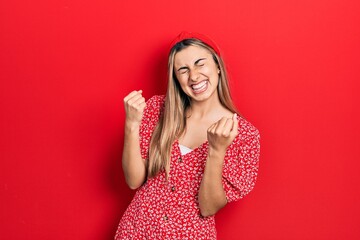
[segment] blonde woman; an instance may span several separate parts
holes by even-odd
[[[260,139],[258,130],[246,120],[239,115],[231,99],[226,71],[219,49],[213,41],[206,36],[196,33],[183,32],[172,42],[168,62],[168,86],[166,96],[153,96],[146,103],[141,91],[133,91],[124,98],[126,112],[125,135],[122,163],[126,181],[131,189],[137,189],[135,196],[122,217],[114,239],[216,239],[216,232],[214,215],[228,203],[242,198],[253,189],[257,177],[260,148]]]

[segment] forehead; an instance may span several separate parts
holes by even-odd
[[[190,64],[194,63],[196,61],[200,58],[206,58],[211,57],[211,53],[206,49],[202,47],[198,46],[189,46],[180,51],[175,54],[174,61],[175,66]]]

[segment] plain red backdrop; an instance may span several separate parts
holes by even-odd
[[[221,48],[230,73],[233,96],[242,114],[261,131],[261,163],[258,181],[254,190],[243,200],[227,205],[217,216],[218,238],[226,239],[360,239],[360,204],[359,144],[360,16],[360,2],[356,0],[320,0],[188,1],[137,1],[21,0],[5,1],[0,1],[0,165],[0,239],[112,239],[119,221],[134,192],[127,188],[122,174],[121,155],[123,139],[124,109],[122,99],[130,90],[143,89],[146,98],[165,92],[168,43],[182,30],[197,31],[211,36]]]

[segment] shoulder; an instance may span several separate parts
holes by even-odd
[[[260,134],[258,129],[246,119],[242,117],[238,116],[238,134],[228,148],[226,154],[227,156],[226,161],[232,161],[239,156],[243,156],[245,155],[249,157],[259,153],[260,149]],[[256,155],[253,159],[257,159]]]
[[[164,95],[154,95],[146,101],[146,106],[143,114],[144,118],[152,121],[157,121],[159,118],[164,109],[165,97]]]
[[[158,109],[159,111],[162,108],[165,102],[165,95],[155,95],[153,96],[146,101],[147,108],[154,110]]]
[[[260,138],[260,134],[258,129],[251,123],[249,121],[242,117],[238,116],[238,137],[239,135],[240,139],[243,139],[251,137],[256,137]]]
[[[259,131],[254,125],[244,118],[239,116],[237,117],[238,121],[238,134],[229,148],[231,150],[235,153],[239,151],[239,149],[250,147],[260,148],[260,135]]]
[[[146,101],[146,106],[143,113],[141,128],[140,130],[141,132],[148,131],[152,132],[152,131],[156,125],[159,120],[164,108],[165,96],[163,95],[154,95]]]

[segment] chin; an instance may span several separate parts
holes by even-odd
[[[194,101],[203,102],[208,100],[214,95],[209,93],[210,92],[204,92],[204,93],[193,95],[190,96],[190,98]]]

